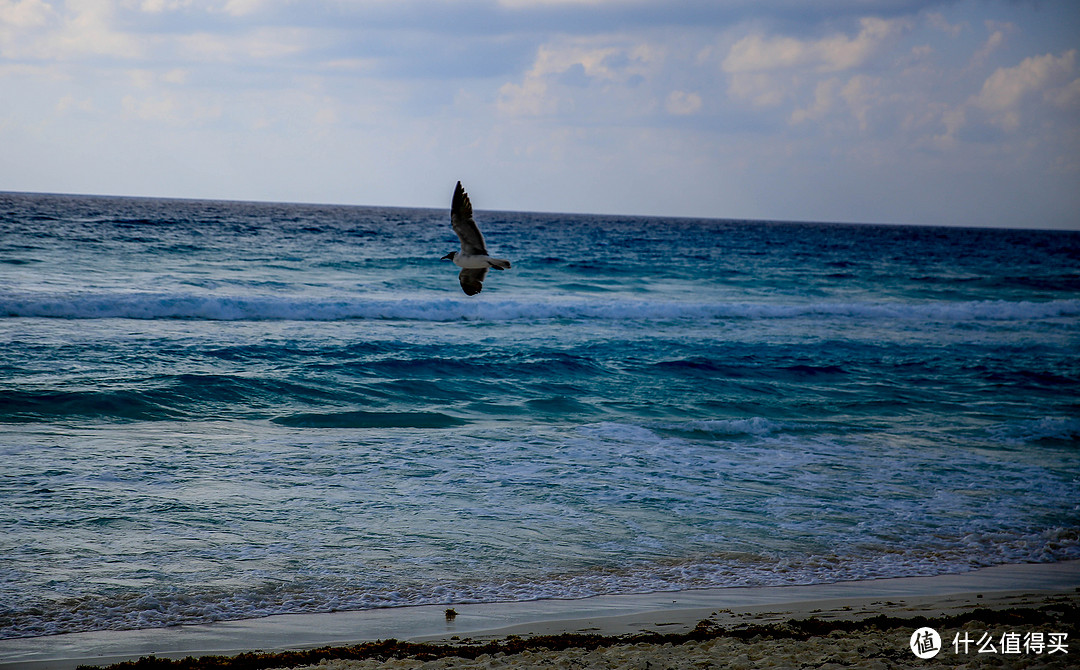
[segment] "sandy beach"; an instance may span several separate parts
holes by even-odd
[[[1075,655],[1069,655],[1067,641],[1075,638],[1080,620],[1080,595],[1075,591],[1050,594],[1007,592],[984,595],[975,593],[893,600],[870,599],[810,601],[786,608],[757,607],[713,612],[686,631],[689,621],[655,621],[637,634],[609,636],[612,631],[624,629],[628,621],[606,621],[594,631],[579,628],[574,635],[559,634],[558,624],[531,628],[538,634],[499,638],[496,634],[445,642],[440,648],[404,650],[402,657],[355,660],[333,659],[293,668],[339,670],[538,668],[845,668],[947,668],[962,667],[1075,668]],[[934,627],[942,638],[938,653],[931,659],[918,658],[909,647],[912,633],[923,626]],[[1067,635],[1064,650],[1035,652],[1023,648],[1023,635],[1041,632]],[[1014,633],[1020,638],[1019,653],[1006,652],[1000,641]],[[988,636],[980,653],[977,642]],[[485,645],[494,645],[497,650],[485,651]],[[963,639],[972,640],[965,652]]]
[[[1053,564],[1000,566],[963,574],[789,587],[716,589],[672,593],[613,596],[572,601],[456,605],[457,616],[448,621],[441,606],[279,617],[150,630],[98,632],[0,641],[0,669],[61,670],[83,666],[203,668],[496,668],[565,667],[569,668],[930,667],[1072,667],[1080,617],[1080,561]],[[929,660],[916,657],[910,646],[912,633],[926,625],[939,632],[938,654]]]
[[[689,609],[674,621],[655,621],[659,618],[638,615],[591,622],[555,622],[521,628],[521,636],[500,631],[464,638],[456,636],[433,643],[381,642],[342,648],[259,656],[216,657],[165,662],[160,667],[207,668],[292,668],[296,670],[343,670],[537,668],[849,668],[953,668],[958,667],[1075,668],[1075,650],[1070,654],[1069,641],[1076,639],[1080,617],[1080,595],[1075,591],[1054,593],[1001,592],[985,595],[975,593],[893,600],[876,599],[807,601],[788,607],[758,607],[716,611],[693,624]],[[927,659],[917,657],[909,647],[912,633],[925,625],[935,628],[941,637],[935,657]],[[328,656],[317,663],[293,665],[286,661],[306,654]],[[1031,648],[1031,633],[1056,642],[1054,647]],[[146,660],[142,663],[122,664],[115,668],[159,667],[158,663]],[[1019,644],[1008,652],[1003,641],[1014,634]],[[613,633],[640,624],[640,633]]]

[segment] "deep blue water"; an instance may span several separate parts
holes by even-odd
[[[289,612],[559,597],[714,586],[805,583],[965,571],[992,564],[1080,559],[1080,233],[477,212],[493,254],[513,260],[513,270],[490,273],[482,294],[468,299],[457,286],[457,269],[438,258],[456,247],[447,211],[0,194],[0,637],[199,622]]]

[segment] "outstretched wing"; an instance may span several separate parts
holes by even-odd
[[[471,268],[461,269],[459,276],[459,281],[462,289],[465,294],[471,296],[475,295],[481,292],[482,288],[482,283],[487,274],[488,268],[473,269]]]
[[[453,195],[451,211],[451,218],[452,226],[460,241],[463,255],[487,255],[484,239],[473,218],[472,205],[459,180]]]

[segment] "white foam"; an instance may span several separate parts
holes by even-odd
[[[916,303],[856,302],[829,302],[794,304],[575,299],[525,300],[473,300],[454,298],[374,298],[352,295],[333,297],[134,292],[43,293],[0,293],[0,316],[73,319],[125,318],[130,319],[261,320],[333,321],[351,319],[380,319],[434,321],[542,320],[563,319],[632,320],[837,318],[948,321],[1028,321],[1080,316],[1080,299],[1041,302],[977,301]]]
[[[696,420],[683,423],[674,423],[664,424],[660,427],[667,429],[687,431],[697,431],[722,435],[743,435],[764,436],[772,434],[789,426],[760,417],[752,417],[743,419],[703,420]]]
[[[990,434],[1008,444],[1020,444],[1045,440],[1075,441],[1080,439],[1080,419],[1060,417],[1044,417],[1036,419],[1007,424],[1001,424],[990,429]]]

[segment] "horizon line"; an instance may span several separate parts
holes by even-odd
[[[895,227],[940,228],[959,230],[1004,230],[1058,232],[1080,232],[1080,228],[1036,228],[1001,226],[989,224],[983,225],[873,221],[777,219],[734,217],[622,213],[598,212],[578,212],[476,208],[479,212],[608,217],[629,217],[655,219],[669,219],[691,221],[717,221],[751,223]],[[317,207],[348,207],[378,209],[407,209],[436,211],[450,208],[409,205],[388,205],[320,202],[297,200],[267,200],[215,197],[131,195],[96,193],[6,190],[0,189],[0,195],[46,196],[115,199],[154,200],[191,202],[209,202],[269,205],[283,205]]]

